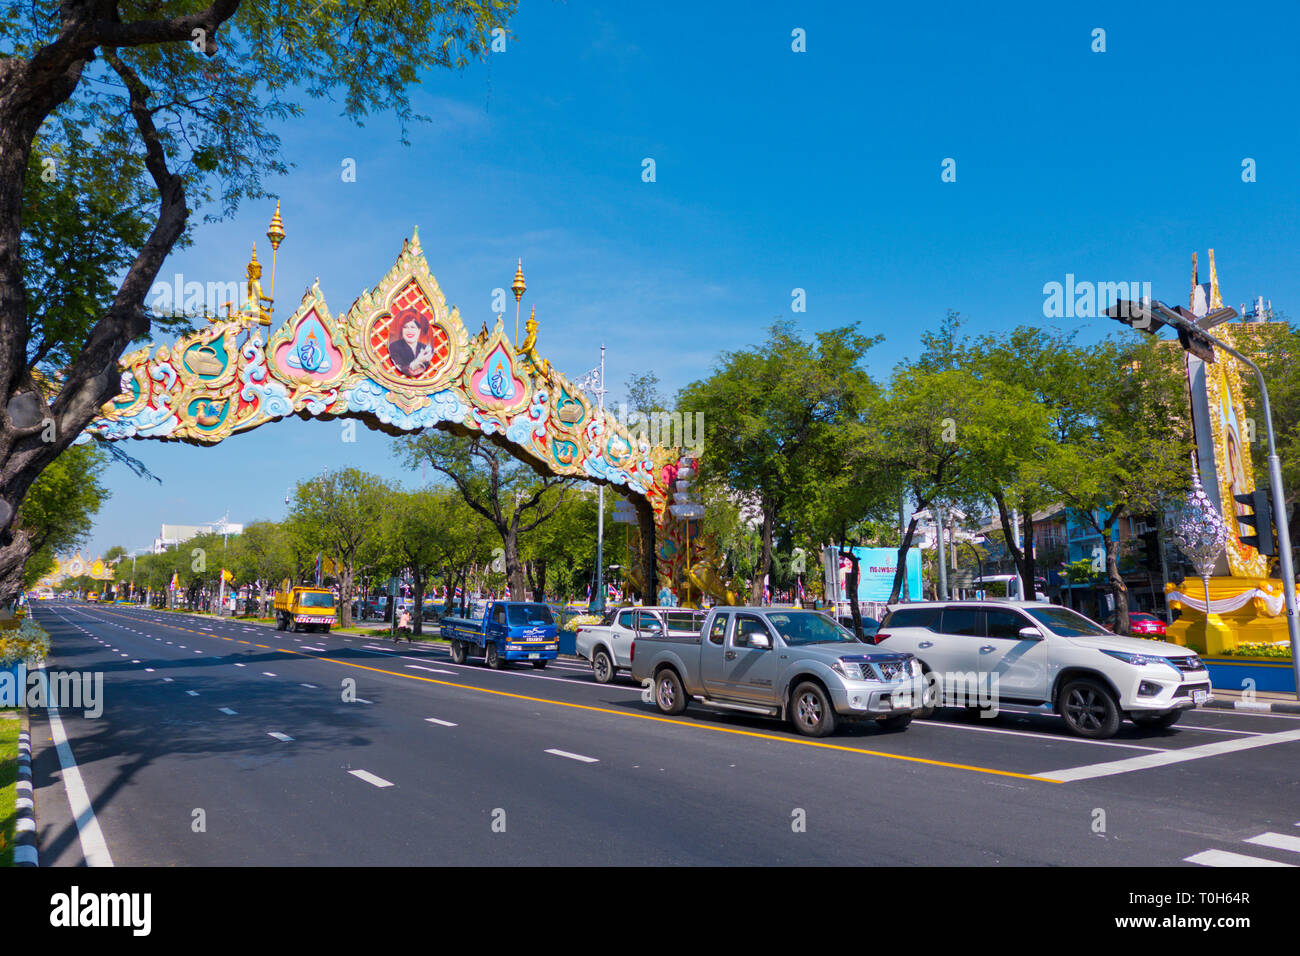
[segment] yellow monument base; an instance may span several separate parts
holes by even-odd
[[[1208,656],[1216,656],[1243,643],[1287,641],[1288,634],[1285,610],[1276,615],[1270,614],[1266,601],[1257,594],[1236,610],[1209,614],[1208,624],[1204,613],[1170,596],[1170,606],[1180,611],[1180,618],[1169,626],[1165,639],[1173,643],[1192,648]],[[1280,600],[1283,593],[1282,581],[1273,578],[1224,576],[1209,578],[1209,594],[1212,604],[1239,598],[1249,592],[1262,591],[1271,597]],[[1170,583],[1166,585],[1166,593],[1178,592],[1204,602],[1204,587],[1200,578],[1188,577],[1181,586]]]

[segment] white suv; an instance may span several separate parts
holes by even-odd
[[[945,695],[926,702],[938,705],[953,702],[953,686],[970,688],[972,679],[983,693],[992,692],[996,705],[1051,706],[1075,735],[1092,738],[1113,737],[1125,716],[1142,728],[1167,729],[1185,712],[1212,699],[1208,670],[1194,651],[1171,643],[1118,636],[1069,608],[1037,602],[987,601],[981,602],[926,602],[892,606],[881,624],[875,642],[887,649],[913,653]],[[957,699],[957,705],[973,705],[971,699]]]

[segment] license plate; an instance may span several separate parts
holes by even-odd
[[[538,659],[541,657],[540,653],[531,653],[528,655],[530,659]]]
[[[1209,699],[1210,695],[1209,691],[1203,690],[1197,690],[1192,693],[1193,703],[1198,705],[1204,703]]]
[[[891,699],[891,706],[896,709],[901,708],[908,708],[912,707],[912,700],[910,696],[906,695],[894,695]]]

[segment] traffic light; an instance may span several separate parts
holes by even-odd
[[[1272,514],[1268,492],[1257,490],[1253,492],[1235,495],[1234,501],[1253,507],[1254,515],[1238,516],[1238,522],[1254,528],[1256,534],[1249,536],[1240,537],[1241,543],[1254,547],[1263,555],[1272,556],[1278,554],[1273,532]]]

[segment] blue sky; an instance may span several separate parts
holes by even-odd
[[[1121,2],[885,5],[762,3],[641,5],[523,0],[508,49],[459,74],[430,73],[415,94],[416,109],[433,117],[400,146],[395,120],[374,116],[359,130],[322,102],[281,132],[293,173],[275,183],[288,236],[279,253],[276,316],[283,320],[316,276],[335,314],[386,272],[414,224],[439,285],[472,329],[491,318],[491,290],[509,285],[520,256],[540,324],[539,351],[572,377],[593,368],[605,343],[613,398],[633,372],[654,371],[668,392],[709,373],[720,351],[757,345],[774,319],[793,316],[809,332],[854,323],[886,337],[867,362],[883,378],[953,308],[975,334],[1043,321],[1043,285],[1054,280],[1149,281],[1157,299],[1186,301],[1192,251],[1215,247],[1225,301],[1233,306],[1262,294],[1288,315],[1296,312],[1300,147],[1297,142],[1296,5]],[[89,550],[150,545],[161,524],[283,517],[286,488],[325,468],[353,464],[398,480],[419,482],[393,458],[391,438],[359,429],[355,444],[343,444],[339,422],[276,422],[207,449],[153,441],[130,442],[127,449],[163,480],[161,486],[112,466],[113,497],[97,519]],[[205,282],[240,279],[253,240],[264,263],[271,204],[246,206],[233,221],[198,227],[194,247],[172,256],[162,274]],[[1070,319],[1087,339],[1110,333],[1112,322]],[[806,290],[807,312],[791,316],[792,289]],[[956,160],[956,183],[940,182],[943,159]],[[1257,182],[1242,183],[1242,160],[1256,161]],[[791,51],[793,29],[805,30],[807,52]],[[655,159],[656,182],[642,182],[642,160]],[[1095,28],[1105,29],[1106,52],[1091,52]],[[356,182],[342,181],[342,162],[356,160]]]

